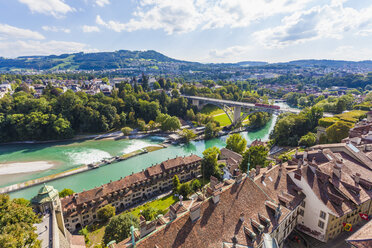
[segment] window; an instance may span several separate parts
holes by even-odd
[[[304,216],[304,210],[303,209],[299,209],[299,215]]]
[[[324,222],[320,220],[319,219],[318,226],[323,229],[324,227]]]
[[[326,217],[326,213],[322,211],[320,211],[320,218],[325,219]]]

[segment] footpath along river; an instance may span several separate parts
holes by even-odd
[[[163,141],[161,137],[153,136],[148,138],[127,140],[96,140],[34,144],[22,144],[0,145],[0,187],[42,177],[75,168],[81,165],[96,162],[109,157],[120,155],[124,153],[128,153],[147,146],[159,144]],[[48,184],[53,186],[59,190],[66,188],[70,188],[77,192],[90,189],[108,182],[111,180],[117,180],[130,174],[138,172],[152,165],[174,157],[195,154],[202,156],[202,152],[207,148],[214,146],[221,148],[226,145],[226,135],[218,138],[205,141],[195,141],[185,145],[172,145],[166,148],[138,156],[119,162],[107,165],[100,168],[48,182]],[[256,139],[267,140],[276,122],[277,116],[275,116],[260,130],[240,133],[247,139],[249,144]],[[37,185],[23,190],[10,193],[11,197],[22,197],[30,200],[37,192],[41,186]]]

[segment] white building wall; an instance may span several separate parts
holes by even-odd
[[[334,214],[315,194],[310,186],[302,176],[300,181],[294,177],[294,172],[288,174],[294,182],[298,187],[302,188],[303,192],[306,196],[305,201],[304,216],[299,215],[298,224],[301,224],[311,229],[322,234],[315,236],[310,233],[306,233],[311,236],[325,242],[326,233],[329,214],[330,213]],[[320,212],[322,211],[326,213],[326,218],[324,219],[320,218]],[[318,225],[320,219],[324,223],[324,227],[322,229]],[[302,208],[304,207],[299,207]]]

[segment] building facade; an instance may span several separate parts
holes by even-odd
[[[144,201],[171,189],[173,185],[172,179],[174,175],[178,176],[181,182],[187,181],[197,177],[200,175],[201,158],[195,155],[184,157],[176,157],[150,167],[137,173],[134,173],[117,181],[113,181],[96,188],[71,195],[61,199],[64,218],[66,228],[72,232],[82,227],[90,224],[97,220],[97,211],[105,205],[110,204],[115,207],[117,212],[122,211],[134,205]]]

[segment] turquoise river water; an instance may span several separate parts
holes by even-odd
[[[38,144],[20,144],[4,145],[0,146],[0,187],[37,178],[67,170],[81,165],[99,161],[102,159],[133,151],[146,146],[158,144],[163,141],[160,137],[153,136],[145,139],[121,140],[93,140],[73,142],[62,142]],[[77,192],[90,189],[96,186],[99,186],[112,180],[117,180],[128,175],[145,169],[153,164],[161,162],[167,159],[185,155],[196,154],[202,157],[202,152],[207,148],[214,146],[221,148],[225,146],[226,136],[206,141],[196,141],[186,145],[172,145],[166,148],[131,158],[127,160],[104,166],[100,168],[49,182],[48,184],[53,185],[56,189],[61,190],[65,188],[70,188]],[[271,131],[275,124],[277,116],[273,116],[270,122],[263,128],[256,131],[242,132],[242,134],[247,140],[249,145],[255,139],[267,140]],[[41,186],[38,185],[15,192],[9,194],[13,197],[22,197],[28,199],[32,198],[37,192]]]

